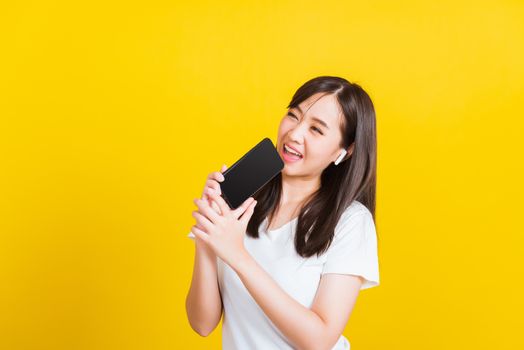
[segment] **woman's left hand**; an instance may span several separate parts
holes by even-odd
[[[192,226],[191,232],[204,241],[215,253],[219,257],[232,268],[249,254],[244,245],[244,239],[248,223],[254,211],[254,208],[257,203],[251,196],[240,206],[236,209],[232,210],[221,196],[213,192],[208,194],[211,199],[217,203],[220,209],[220,213],[216,212],[207,201],[200,199],[193,199],[199,210],[191,212],[202,229],[196,228],[196,225]]]

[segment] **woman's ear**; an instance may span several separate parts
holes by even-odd
[[[334,161],[335,165],[337,165],[343,161],[349,158],[353,152],[354,148],[354,141],[347,150],[343,149],[338,158]]]
[[[354,148],[354,141],[347,150],[348,153],[347,154],[346,158],[348,158],[352,155]]]
[[[354,150],[354,141],[346,151],[346,154],[342,159],[341,158],[337,164],[350,158]]]

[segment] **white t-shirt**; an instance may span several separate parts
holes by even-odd
[[[379,277],[376,230],[371,213],[361,202],[354,201],[343,213],[335,229],[335,236],[328,250],[322,255],[303,258],[297,254],[294,245],[294,239],[297,217],[276,229],[267,231],[268,219],[264,220],[260,227],[260,234],[258,239],[245,236],[245,247],[253,257],[289,295],[306,307],[310,308],[319,285],[321,275],[325,273],[350,274],[362,276],[364,280],[361,290],[379,285]],[[224,309],[224,315],[222,327],[222,346],[224,350],[265,349],[293,349],[292,345],[268,318],[249,293],[234,270],[217,257],[218,278]],[[350,343],[342,334],[332,350],[350,350]],[[188,237],[196,239],[191,232]]]

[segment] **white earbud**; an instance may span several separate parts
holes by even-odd
[[[340,163],[347,153],[347,152],[344,148],[343,150],[339,156],[334,163],[336,165],[338,165]]]

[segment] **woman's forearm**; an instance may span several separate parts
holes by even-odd
[[[327,335],[327,327],[323,320],[314,312],[298,302],[285,292],[261,266],[248,254],[240,258],[233,268],[236,272],[248,291],[267,316],[284,335],[288,340],[292,342],[297,349],[322,349],[325,345],[325,335]]]
[[[217,271],[216,256],[211,249],[205,246],[205,243],[196,238],[195,245],[195,254],[193,274],[190,288],[186,300],[186,311],[189,322],[192,327],[199,335],[206,336],[214,330],[220,321],[222,313],[222,304],[218,282]]]

